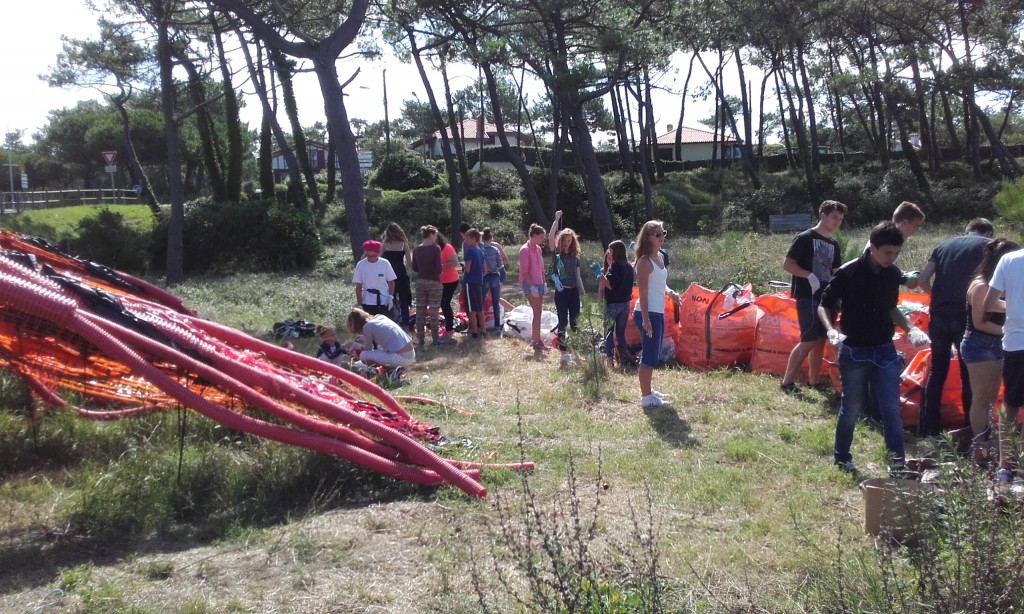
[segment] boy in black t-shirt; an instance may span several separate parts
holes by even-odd
[[[843,263],[839,245],[830,235],[840,227],[848,206],[838,201],[826,200],[819,206],[819,221],[815,226],[797,235],[786,254],[783,269],[792,275],[791,296],[796,299],[800,334],[799,343],[793,348],[780,386],[783,391],[789,392],[795,389],[794,378],[804,360],[809,358],[809,385],[816,386],[820,375],[825,339],[825,330],[818,321],[817,311],[822,289],[832,277],[833,271]]]
[[[924,332],[912,326],[898,307],[899,290],[902,273],[894,264],[905,240],[894,222],[883,222],[872,229],[869,247],[862,255],[839,268],[822,294],[817,313],[830,343],[839,347],[838,357],[842,386],[842,399],[835,432],[834,463],[845,471],[856,472],[850,452],[857,417],[867,404],[870,384],[881,412],[885,444],[890,457],[890,471],[897,473],[904,469],[904,439],[899,394],[901,363],[893,342],[894,324],[906,330],[908,339],[916,348],[925,345],[930,341]],[[841,332],[833,327],[834,311],[841,302]]]

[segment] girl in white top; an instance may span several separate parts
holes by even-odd
[[[667,234],[661,221],[653,220],[645,223],[637,236],[635,250],[635,276],[639,293],[633,314],[634,323],[641,332],[641,354],[638,372],[642,407],[655,407],[661,405],[667,400],[666,395],[652,389],[653,370],[658,366],[661,353],[664,328],[664,309],[668,272],[660,250]]]

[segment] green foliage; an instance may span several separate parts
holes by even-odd
[[[793,174],[763,176],[762,188],[728,201],[723,211],[723,227],[728,230],[767,229],[769,215],[812,212],[814,208],[810,204],[806,187],[800,179]]]
[[[97,217],[102,211],[112,208],[108,203],[101,205],[83,205],[26,211],[18,214],[0,216],[0,225],[15,231],[42,238],[54,243],[77,237],[83,220]],[[144,205],[116,205],[112,210],[123,217],[125,225],[141,232],[150,230],[155,222],[151,209]]]
[[[402,192],[396,191],[384,191],[379,201],[368,205],[367,216],[372,235],[377,236],[391,222],[398,222],[406,232],[413,245],[418,244],[419,228],[423,225],[432,224],[447,235],[451,220],[451,209],[449,200],[440,196],[435,188]],[[344,215],[335,218],[336,223],[344,227]]]
[[[406,191],[433,187],[438,185],[439,178],[433,167],[421,157],[411,152],[399,151],[394,151],[389,155],[385,156],[371,175],[369,181],[369,185],[380,189]]]
[[[312,268],[321,256],[323,249],[313,219],[294,208],[271,201],[251,201],[244,203],[215,203],[208,199],[199,199],[186,204],[184,231],[184,270],[188,273],[202,273],[210,270],[259,271],[286,271]],[[168,221],[164,218],[154,231],[154,260],[161,269],[165,251]]]
[[[998,214],[1011,223],[1019,226],[1024,220],[1024,180],[1012,181],[1004,181],[1001,188],[993,199],[993,205]]]
[[[495,169],[485,166],[481,172],[475,172],[471,174],[471,185],[468,191],[469,196],[478,197],[495,200],[514,198],[522,198],[522,183],[515,169]]]
[[[479,229],[490,227],[496,241],[506,247],[513,245],[517,246],[525,241],[523,231],[525,221],[522,200],[497,200],[478,198],[462,200],[462,216],[464,221]],[[511,259],[514,255],[506,248],[506,252]]]
[[[129,225],[122,214],[108,209],[103,209],[94,217],[82,219],[78,224],[78,240],[73,244],[77,254],[86,259],[117,269],[139,274],[146,274],[151,248],[151,233],[141,231]]]
[[[904,162],[895,162],[884,176],[879,186],[879,191],[888,201],[890,208],[895,208],[901,201],[909,201],[918,203],[922,202],[922,195],[917,185],[917,181],[909,165]]]
[[[969,461],[962,459],[943,474],[935,486],[915,492],[896,491],[897,505],[915,510],[904,517],[908,534],[913,536],[902,545],[889,536],[883,536],[871,551],[854,554],[845,552],[841,534],[831,548],[806,538],[804,545],[816,555],[808,566],[808,581],[800,593],[801,601],[816,611],[890,611],[893,604],[902,604],[900,610],[912,614],[930,612],[1013,612],[1024,602],[1024,578],[1019,571],[1024,562],[1020,541],[1024,523],[1018,507],[1005,508],[993,502],[991,481]]]

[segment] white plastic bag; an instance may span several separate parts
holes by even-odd
[[[533,312],[531,307],[527,305],[518,305],[504,315],[504,322],[502,328],[502,335],[519,337],[528,340],[532,340],[532,330]],[[548,344],[557,336],[553,331],[557,326],[557,315],[550,311],[542,310],[541,315],[541,337],[544,343]]]

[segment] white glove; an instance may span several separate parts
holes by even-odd
[[[817,293],[821,286],[821,283],[818,277],[814,273],[810,273],[807,279],[811,289],[812,295]]]
[[[847,337],[847,336],[841,333],[836,329],[832,329],[827,332],[827,337],[829,344],[834,347],[838,347]]]
[[[925,332],[916,327],[912,327],[907,333],[907,338],[916,349],[924,346],[930,344],[930,339]]]

